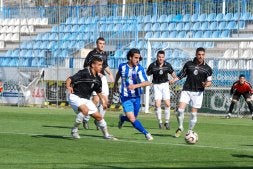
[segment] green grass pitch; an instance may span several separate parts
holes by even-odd
[[[119,139],[118,141],[103,140],[101,132],[96,130],[92,119],[90,122],[90,130],[80,129],[81,140],[71,140],[70,133],[74,118],[74,113],[71,109],[8,107],[0,106],[0,169],[56,169],[105,168],[109,169],[122,168],[217,168],[253,168],[253,121],[249,118],[238,118],[226,119],[216,116],[198,116],[198,122],[195,129],[199,136],[199,142],[194,145],[185,144],[184,137],[174,138],[173,135],[177,127],[175,113],[171,112],[171,130],[159,130],[154,114],[148,114],[140,113],[139,118],[145,127],[152,133],[154,140],[150,141],[145,140],[144,136],[136,131],[129,123],[125,123],[122,129],[117,129],[118,115],[122,112],[107,112],[106,119],[110,133]],[[188,114],[186,114],[184,127],[187,128],[189,119]]]

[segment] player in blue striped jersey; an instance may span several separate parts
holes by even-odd
[[[118,126],[120,129],[125,121],[126,121],[130,122],[133,126],[133,127],[139,131],[144,134],[147,140],[153,140],[153,138],[151,134],[143,127],[141,123],[137,118],[140,108],[140,97],[143,92],[142,93],[142,88],[151,84],[148,80],[144,69],[139,63],[142,59],[140,55],[140,51],[137,49],[133,48],[129,50],[127,54],[127,58],[128,62],[120,64],[116,76],[114,86],[114,90],[115,92],[118,88],[118,81],[121,77],[121,79],[120,97],[123,108],[125,115],[120,115],[119,124],[118,122]]]

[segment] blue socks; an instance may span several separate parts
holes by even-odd
[[[137,130],[145,135],[148,133],[142,125],[140,121],[136,119],[132,124],[135,129],[137,129]]]

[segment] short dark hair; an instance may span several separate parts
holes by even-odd
[[[96,56],[92,57],[92,58],[89,63],[90,68],[92,64],[96,62],[102,62],[103,60],[101,57]]]
[[[196,49],[196,54],[200,51],[206,52],[204,51],[206,50],[202,47],[200,47]]]
[[[239,77],[239,78],[243,78],[241,77],[245,78],[245,75],[244,74],[240,74]]]
[[[157,57],[160,53],[161,54],[165,55],[165,51],[161,50],[160,49],[157,53]]]
[[[129,50],[127,54],[127,60],[130,60],[130,56],[131,58],[136,52],[136,54],[140,54],[140,50],[135,48],[133,48]],[[141,61],[142,59],[141,55],[139,60]]]
[[[98,37],[100,38],[97,38],[96,43],[97,45],[99,40],[101,41],[105,41],[106,40],[102,37]]]

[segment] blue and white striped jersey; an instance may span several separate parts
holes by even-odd
[[[121,83],[120,92],[121,96],[128,97],[140,97],[140,96],[143,92],[142,93],[142,88],[137,88],[133,90],[129,90],[127,87],[132,84],[137,84],[141,83],[145,81],[148,81],[147,76],[145,72],[143,67],[139,64],[138,65],[134,67],[131,67],[127,64],[129,63],[122,63],[119,65],[118,72],[121,78]]]

